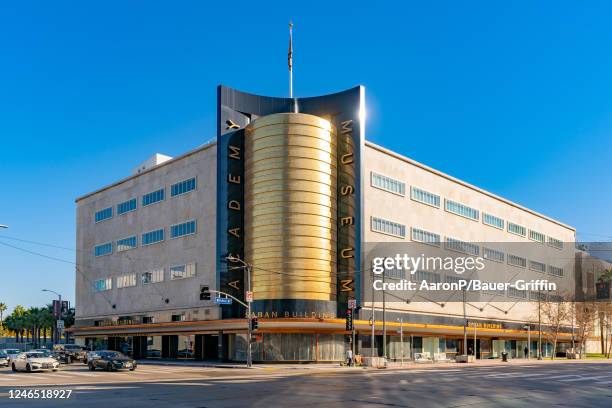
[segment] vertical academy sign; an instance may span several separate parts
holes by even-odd
[[[244,183],[245,127],[255,118],[276,113],[296,112],[309,114],[329,119],[338,132],[337,155],[338,180],[337,187],[337,222],[336,297],[326,302],[292,301],[276,300],[272,302],[256,300],[253,305],[255,312],[274,317],[308,317],[327,316],[331,312],[344,318],[350,298],[361,302],[360,275],[362,235],[362,158],[364,147],[364,125],[361,113],[364,107],[364,88],[360,86],[339,93],[307,98],[281,98],[253,95],[219,85],[218,89],[217,146],[217,275],[218,289],[244,300],[244,270],[226,261],[229,255],[244,259],[244,241],[250,237],[244,235]],[[222,308],[223,318],[244,317],[244,312],[236,301],[232,306]]]

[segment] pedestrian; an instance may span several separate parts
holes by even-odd
[[[528,358],[529,350],[527,346],[525,346],[524,349],[524,354],[525,358]]]
[[[353,357],[352,350],[353,349],[349,348],[346,353],[347,359],[347,363],[349,367],[353,366]]]

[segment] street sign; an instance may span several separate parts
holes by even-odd
[[[348,302],[348,308],[353,309],[357,308],[356,307],[356,299],[349,299]]]
[[[62,330],[64,329],[64,321],[62,320],[57,320],[57,329]]]
[[[222,305],[228,305],[232,304],[232,300],[231,298],[217,297],[215,299],[215,303]]]
[[[253,300],[253,292],[251,291],[247,291],[246,294],[246,302],[252,302]]]

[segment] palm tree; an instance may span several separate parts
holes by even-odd
[[[17,305],[12,312],[11,316],[13,320],[14,330],[16,334],[16,341],[19,342],[19,337],[21,337],[21,342],[23,342],[23,334],[26,327],[25,317],[26,311],[24,307],[20,305]]]
[[[44,343],[47,343],[47,335],[49,329],[51,332],[51,338],[53,338],[53,328],[55,324],[55,319],[50,309],[48,307],[41,309],[41,326],[43,333]]]
[[[7,306],[5,303],[1,302],[0,303],[0,332],[3,332],[4,328],[4,324],[3,321],[4,321],[3,317],[3,313],[7,310]]]

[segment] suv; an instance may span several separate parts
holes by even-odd
[[[64,358],[68,364],[76,360],[84,360],[87,350],[87,348],[83,346],[72,344],[56,344],[53,348],[54,351],[62,353],[64,356]]]

